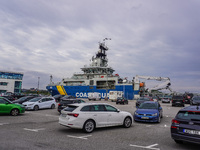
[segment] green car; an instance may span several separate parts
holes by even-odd
[[[19,104],[15,104],[10,101],[7,99],[3,97],[0,97],[0,114],[11,114],[12,116],[16,116],[21,113],[24,113],[25,112],[25,108],[24,106]]]

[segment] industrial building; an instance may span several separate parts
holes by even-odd
[[[0,94],[8,92],[15,93],[21,93],[22,84],[23,74],[24,73],[16,72],[12,72],[0,71]]]

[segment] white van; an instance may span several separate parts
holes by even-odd
[[[92,100],[101,100],[101,94],[97,92],[90,92],[89,91],[88,96],[89,101]]]
[[[124,93],[123,91],[109,91],[109,100],[113,102],[113,101],[117,101],[117,98],[119,98],[123,97]]]

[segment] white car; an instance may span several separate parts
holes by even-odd
[[[117,126],[122,125],[126,128],[128,128],[132,125],[133,119],[131,113],[123,111],[121,111],[113,106],[105,103],[81,103],[77,104],[71,104],[67,107],[61,111],[61,114],[59,118],[59,124],[65,126],[72,128],[81,129],[83,129],[85,132],[90,133],[96,128],[113,126]]]
[[[49,108],[54,109],[56,105],[56,100],[52,97],[36,97],[26,102],[22,103],[22,105],[24,105],[26,110],[35,110],[35,111],[40,109]]]

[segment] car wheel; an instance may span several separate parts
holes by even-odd
[[[118,104],[117,102],[116,104]]]
[[[176,143],[181,144],[184,142],[179,140],[174,140]]]
[[[91,133],[95,128],[95,124],[93,120],[87,120],[84,125],[83,128],[83,130],[87,133]]]
[[[126,117],[124,120],[123,126],[126,128],[128,128],[132,125],[132,121],[130,117]]]
[[[55,104],[52,104],[51,107],[51,109],[55,109]]]
[[[127,103],[128,105],[128,100]]]
[[[10,113],[12,116],[17,116],[19,114],[19,110],[17,109],[12,109]]]
[[[35,106],[34,107],[34,111],[35,111],[39,110],[39,106],[37,105]]]
[[[184,103],[182,106],[185,107]]]

